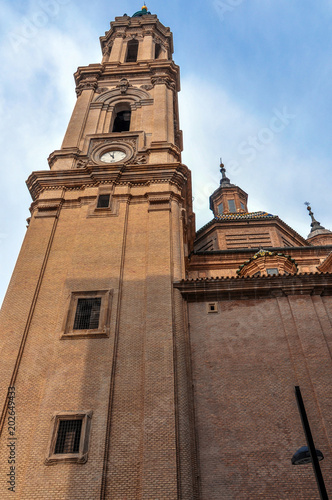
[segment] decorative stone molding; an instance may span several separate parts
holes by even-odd
[[[323,261],[318,267],[317,265],[317,270],[321,272],[331,272],[332,270],[332,251]]]
[[[167,76],[165,77],[152,77],[151,81],[154,86],[157,85],[165,85],[172,90],[176,91],[176,85],[174,81],[174,80]]]
[[[140,88],[148,91],[153,89],[155,87],[151,84],[147,84],[145,85],[141,85]]]
[[[85,168],[86,164],[87,166],[88,159],[86,158],[82,159],[78,159],[75,166],[77,167],[75,168]]]
[[[112,46],[109,44],[107,45],[105,45],[102,50],[103,57],[104,56],[108,56],[110,54]]]
[[[281,253],[273,252],[261,249],[252,257],[241,265],[237,272],[238,276],[256,276],[254,275],[262,276],[268,274],[268,270],[275,270],[277,274],[296,274],[299,266],[291,256]]]
[[[78,98],[81,95],[84,90],[93,90],[95,91],[98,85],[97,80],[94,78],[86,78],[86,79],[80,82],[77,86],[75,90]]]
[[[96,94],[100,94],[109,90],[109,88],[105,87],[99,87],[101,88],[97,88],[95,91]]]
[[[157,193],[148,195],[149,206],[148,209],[149,212],[156,211],[171,211],[171,203],[170,205],[171,197],[171,193],[161,193],[159,194]]]
[[[89,439],[91,422],[93,412],[90,410],[88,411],[68,411],[55,413],[52,417],[52,428],[48,446],[48,453],[45,459],[45,465],[53,465],[59,462],[83,464],[87,462],[88,456]],[[55,454],[55,448],[60,422],[64,420],[82,420],[82,425],[80,439],[79,449],[78,453]]]
[[[132,162],[132,163],[137,164],[146,164],[148,160],[148,155],[146,154],[139,154],[141,155],[137,155]]]
[[[109,328],[111,314],[111,310],[113,294],[113,290],[84,290],[82,291],[72,291],[66,308],[66,313],[64,320],[60,337],[61,339],[94,338],[99,338],[108,336],[110,332],[110,326]],[[97,328],[80,330],[82,329],[74,329],[74,323],[76,310],[79,299],[85,299],[87,298],[93,298],[100,299],[101,303],[99,317],[99,323]]]
[[[52,152],[49,156],[47,160],[48,160],[49,167],[52,168],[55,163],[57,159],[61,158],[70,159],[77,159],[79,154],[82,152],[77,148],[75,147],[73,148],[65,148],[60,150],[56,150]]]
[[[138,140],[137,136],[132,138],[126,137],[119,139],[120,138],[91,139],[89,147],[89,153],[90,161],[98,165],[106,165],[100,159],[103,153],[110,150],[110,148],[115,149],[119,149],[123,151],[126,155],[126,157],[122,163],[127,163],[133,158],[134,154],[137,149],[137,144]]]
[[[154,102],[149,93],[145,90],[131,86],[127,79],[122,79],[119,83],[116,88],[106,91],[97,97],[92,104],[98,103],[102,102],[111,106],[115,106],[119,102],[123,101],[124,99],[132,105],[130,106],[135,107],[143,105],[150,105]]]
[[[128,80],[129,79],[123,78],[120,80],[120,84],[116,86],[116,87],[120,89],[121,94],[126,94],[127,91],[129,87],[133,87],[131,86]]]
[[[149,185],[145,183],[164,183],[176,186],[179,191],[182,190],[190,174],[187,168],[180,163],[168,164],[163,165],[157,164],[148,164],[139,168],[133,165],[130,169],[130,160],[124,164],[119,162],[112,165],[88,163],[84,169],[75,169],[55,171],[51,170],[33,172],[29,177],[27,181],[27,185],[34,202],[38,199],[40,194],[45,190],[83,190],[87,187],[95,187],[104,182],[127,185]]]
[[[189,302],[206,301],[236,300],[240,299],[244,300],[266,298],[271,298],[294,295],[332,295],[332,273],[302,273],[295,275],[286,275],[258,277],[214,278],[200,278],[193,280],[184,280],[174,283],[174,287],[179,289],[184,298]]]

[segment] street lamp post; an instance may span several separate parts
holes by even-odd
[[[313,440],[310,427],[301,393],[299,386],[295,386],[295,390],[296,398],[301,419],[310,455],[310,460],[303,460],[302,458],[302,463],[307,463],[311,461],[314,471],[320,495],[321,500],[328,500],[328,497],[319,463],[319,458],[320,460],[324,458],[322,453],[315,449],[314,441]],[[301,463],[301,461],[296,462],[296,455],[304,454],[302,447],[294,456],[292,460],[293,464]]]

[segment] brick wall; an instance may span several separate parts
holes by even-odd
[[[319,495],[311,466],[291,466],[291,457],[299,447],[306,444],[294,394],[294,385],[300,385],[312,430],[316,447],[323,451],[325,459],[321,464],[328,492],[332,492],[331,460],[332,430],[331,412],[332,408],[332,367],[331,358],[332,336],[332,297],[308,296],[293,296],[256,300],[226,300],[218,302],[218,313],[207,313],[207,302],[188,303],[190,330],[196,424],[202,495],[202,500],[239,499],[318,499]]]

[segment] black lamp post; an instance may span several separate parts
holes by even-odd
[[[321,500],[328,500],[328,497],[324,482],[319,463],[324,457],[322,453],[319,450],[315,449],[310,427],[299,386],[295,386],[295,392],[304,432],[306,437],[307,445],[299,449],[292,458],[292,464],[296,465],[301,464],[306,464],[311,462],[313,467],[319,491]]]

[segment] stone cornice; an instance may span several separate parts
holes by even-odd
[[[175,84],[177,91],[180,91],[180,77],[179,66],[175,64],[173,60],[153,60],[131,63],[116,64],[112,63],[94,64],[87,66],[79,67],[74,75],[76,86],[82,88],[89,85],[89,88],[97,88],[97,82],[100,80],[104,81],[110,79],[120,80],[121,78],[125,78],[129,79],[147,77],[162,78]]]
[[[221,278],[202,278],[194,280],[184,280],[174,283],[174,287],[178,289],[186,300],[190,302],[213,300],[261,299],[266,298],[284,297],[291,295],[332,295],[332,273],[310,273],[306,274],[253,277]]]
[[[259,248],[252,248],[248,249],[238,249],[220,250],[205,252],[193,253],[189,256],[188,265],[188,271],[210,270],[221,269],[219,270],[230,269],[237,269],[239,265],[243,263],[255,255]],[[296,262],[302,265],[318,265],[320,261],[320,258],[325,257],[328,253],[332,252],[332,246],[322,246],[320,247],[307,246],[303,247],[267,247],[263,249],[273,252],[277,252],[286,253],[296,260]],[[328,269],[322,269],[319,271],[328,271]]]
[[[106,44],[110,44],[115,36],[126,36],[127,31],[130,33],[134,31],[150,34],[156,35],[165,41],[168,41],[171,53],[174,51],[173,44],[173,37],[169,27],[165,27],[158,19],[156,15],[150,14],[134,18],[127,16],[116,17],[114,21],[110,23],[110,30],[100,37],[100,42],[102,51]]]
[[[169,183],[175,185],[181,190],[185,184],[187,180],[188,171],[187,167],[179,163],[172,164],[143,165],[133,164],[122,164],[109,166],[107,165],[103,166],[89,165],[84,168],[80,169],[53,171],[41,171],[33,172],[29,177],[27,181],[27,185],[33,200],[37,199],[40,193],[46,189],[81,189],[87,186],[97,186],[104,182],[117,184],[144,185],[155,183]]]

